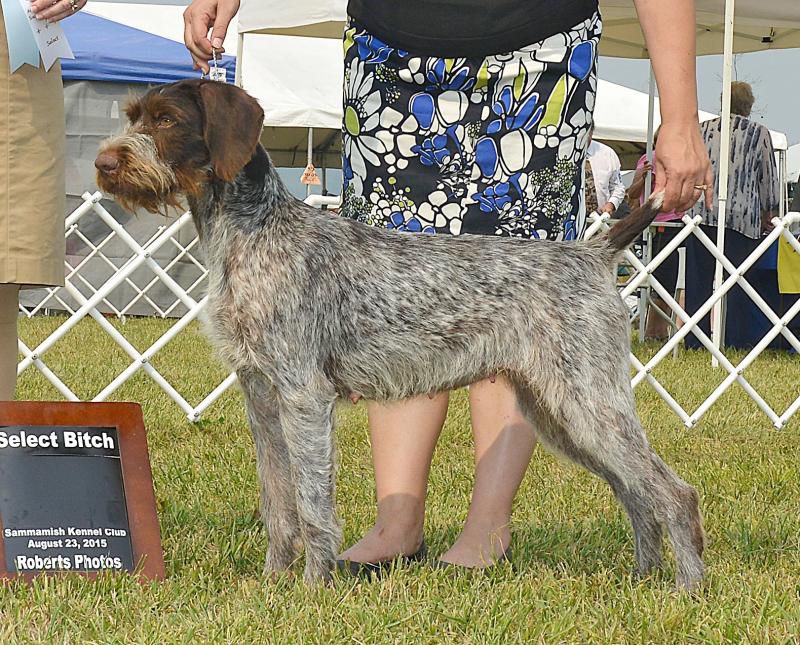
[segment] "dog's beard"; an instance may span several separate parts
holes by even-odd
[[[144,208],[150,212],[166,214],[167,208],[181,206],[178,197],[180,190],[178,179],[172,168],[161,160],[152,137],[141,133],[132,133],[110,140],[103,148],[113,150],[120,161],[118,169],[113,175],[99,172],[97,176],[98,185],[102,191],[113,195],[122,206],[130,210]]]

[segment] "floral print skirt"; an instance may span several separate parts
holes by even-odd
[[[344,37],[345,63],[343,138],[343,214],[371,225],[407,231],[457,235],[463,233],[566,240],[578,238],[583,232],[583,164],[595,99],[597,47],[601,31],[601,19],[597,13],[573,28],[516,51],[480,58],[443,58],[419,55],[387,45],[351,20]]]

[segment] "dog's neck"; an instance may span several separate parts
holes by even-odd
[[[258,144],[248,164],[242,169],[233,182],[239,192],[244,193],[257,193],[259,198],[275,206],[293,199],[280,177],[267,152],[262,145]]]
[[[227,183],[218,180],[210,182],[199,198],[189,197],[189,203],[198,232],[202,238],[205,230],[215,217],[227,217],[237,226],[249,232],[254,232],[265,228],[274,218],[287,210],[285,206],[295,200],[285,186],[265,149],[259,143],[250,160],[231,182]]]

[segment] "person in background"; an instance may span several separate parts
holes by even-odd
[[[771,229],[771,220],[779,208],[779,181],[770,132],[766,127],[750,119],[751,110],[755,99],[750,84],[743,82],[734,82],[731,87],[730,158],[724,253],[734,266],[739,266],[756,247],[764,233]],[[686,242],[686,311],[691,317],[712,296],[716,260],[696,236],[690,235]],[[715,242],[717,234],[721,129],[722,118],[717,118],[701,123],[701,132],[711,160],[714,178],[713,205],[697,203],[686,212],[690,217],[703,216],[702,230]],[[752,308],[749,296],[737,284],[727,294],[727,312],[724,335],[726,347],[751,348],[762,337],[753,333],[752,317],[744,314]],[[699,348],[703,346],[694,334],[689,334],[684,342],[688,348]],[[698,325],[706,334],[711,335],[710,315],[706,315]]]
[[[633,180],[627,192],[628,200],[632,202],[631,206],[645,203],[646,176],[649,172],[651,179],[651,186],[656,184],[655,174],[653,170],[653,163],[648,160],[646,154],[641,156],[637,163]],[[656,226],[660,222],[671,222],[680,221],[683,215],[682,211],[673,211],[662,213],[655,217],[656,229],[653,235],[652,257],[656,256],[679,232],[680,228],[673,226]],[[653,271],[653,276],[671,295],[675,295],[679,266],[678,248]],[[655,311],[652,304],[648,308],[645,335],[645,339],[662,339],[667,337],[669,322]],[[651,292],[654,305],[667,315],[670,315],[670,308],[657,293]],[[654,143],[658,141],[658,130],[655,131]]]
[[[625,199],[626,191],[621,175],[621,165],[618,155],[611,147],[593,139],[594,127],[589,130],[589,143],[586,154],[587,161],[586,168],[587,177],[591,172],[591,182],[594,186],[596,197],[596,210],[600,213],[608,213],[612,217]],[[590,195],[587,199],[587,213],[591,211]]]
[[[0,158],[0,400],[12,400],[16,386],[18,297],[20,289],[64,285],[64,220],[65,198],[64,163],[65,132],[63,91],[60,65],[57,61],[48,71],[25,64],[11,74],[5,22],[0,9],[0,137],[4,150]],[[56,2],[38,0],[31,5],[34,13],[43,19],[57,21],[84,7],[87,0],[60,0]]]
[[[469,0],[435,1],[349,0],[345,42],[345,105],[343,119],[345,189],[343,214],[372,225],[444,235],[470,233],[564,240],[581,235],[584,163],[596,87],[597,43],[601,28],[597,0]],[[422,550],[427,481],[433,453],[447,412],[449,392],[398,402],[367,402],[377,497],[377,518],[374,527],[339,557],[350,571],[370,570],[401,555],[417,560]],[[510,519],[513,501],[536,444],[536,434],[519,412],[509,381],[499,376],[471,385],[469,394],[475,449],[476,477],[466,523],[456,542],[440,557],[439,563],[481,569],[508,558],[511,535]],[[690,0],[635,0],[658,82],[663,122],[655,190],[665,190],[665,208],[685,208],[701,197],[711,178],[697,123],[694,3]],[[219,49],[240,0],[194,0],[184,14],[186,43],[198,68],[207,71],[213,48]]]

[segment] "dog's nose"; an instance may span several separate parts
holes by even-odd
[[[111,153],[105,152],[98,155],[95,161],[95,167],[102,173],[110,174],[116,171],[119,166],[119,160],[117,156]]]

